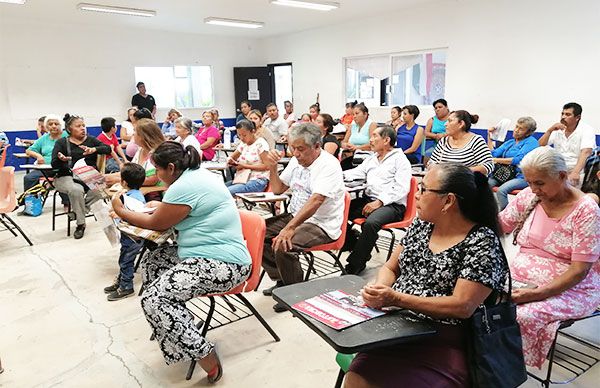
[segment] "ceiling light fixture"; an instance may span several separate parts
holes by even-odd
[[[208,24],[232,27],[245,28],[253,29],[260,28],[264,26],[264,22],[249,21],[245,20],[231,19],[212,17],[208,17],[204,19],[204,23]]]
[[[97,12],[105,13],[109,13],[132,16],[149,17],[156,16],[156,11],[150,10],[131,8],[112,6],[101,5],[95,4],[81,3],[77,5],[78,10]]]
[[[1,3],[18,4],[21,5],[25,4],[26,0],[0,0],[0,4]]]
[[[340,4],[336,2],[328,2],[301,0],[269,0],[273,4],[294,7],[299,8],[303,8],[322,11],[330,11],[339,8]]]

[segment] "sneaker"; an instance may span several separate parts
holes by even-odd
[[[74,237],[74,239],[81,239],[84,235],[85,230],[86,226],[84,225],[77,225],[73,235]]]
[[[104,288],[104,293],[109,294],[117,290],[119,287],[120,280],[118,276],[117,276],[114,281],[113,284]]]
[[[114,301],[125,298],[134,294],[134,288],[126,290],[119,288],[118,289],[112,292],[107,296],[107,300],[110,301]]]
[[[284,285],[282,281],[277,281],[275,285],[262,291],[263,295],[268,296],[272,296],[272,291],[275,289]]]
[[[273,306],[273,310],[277,313],[281,313],[287,311],[287,309],[282,303],[278,302]]]

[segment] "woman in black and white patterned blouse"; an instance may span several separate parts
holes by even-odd
[[[468,167],[473,171],[477,171],[487,176],[492,172],[494,165],[492,155],[483,137],[469,132],[472,124],[476,124],[480,116],[471,114],[464,110],[459,110],[451,113],[446,124],[446,131],[447,135],[440,140],[436,146],[432,154],[429,162],[429,166],[441,163],[458,163]]]
[[[424,178],[417,196],[418,215],[389,261],[381,269],[374,284],[365,285],[362,296],[366,304],[375,308],[394,306],[407,309],[419,317],[427,320],[437,329],[438,335],[422,340],[357,355],[346,377],[346,387],[388,387],[405,386],[456,387],[470,386],[466,356],[465,335],[462,324],[493,291],[500,292],[505,282],[507,271],[500,248],[497,206],[485,176],[459,164],[453,163],[432,166]]]

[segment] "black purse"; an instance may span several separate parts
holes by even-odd
[[[485,303],[478,307],[469,321],[468,352],[469,371],[473,387],[497,388],[504,388],[517,387],[527,380],[527,373],[524,360],[520,327],[516,320],[516,305],[511,301],[512,281],[504,249],[500,247],[504,261],[508,269],[508,294],[502,294],[498,303],[490,305]]]
[[[517,174],[516,168],[517,167],[511,164],[509,165],[496,163],[494,169],[492,173],[492,177],[499,183],[499,185],[506,183],[510,180],[515,179]]]

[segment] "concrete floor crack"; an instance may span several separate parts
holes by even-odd
[[[122,357],[112,352],[110,349],[114,343],[114,339],[112,335],[112,327],[127,323],[128,321],[115,324],[116,325],[109,326],[102,322],[96,322],[91,313],[88,306],[84,304],[71,287],[61,273],[57,270],[53,264],[56,264],[51,259],[47,259],[33,250],[33,254],[49,268],[60,280],[74,300],[81,306],[87,316],[90,323],[101,326],[106,329],[109,340],[110,341],[106,348],[106,353],[119,361],[125,369],[130,377],[134,379],[139,387],[143,387],[138,378],[134,375]]]

